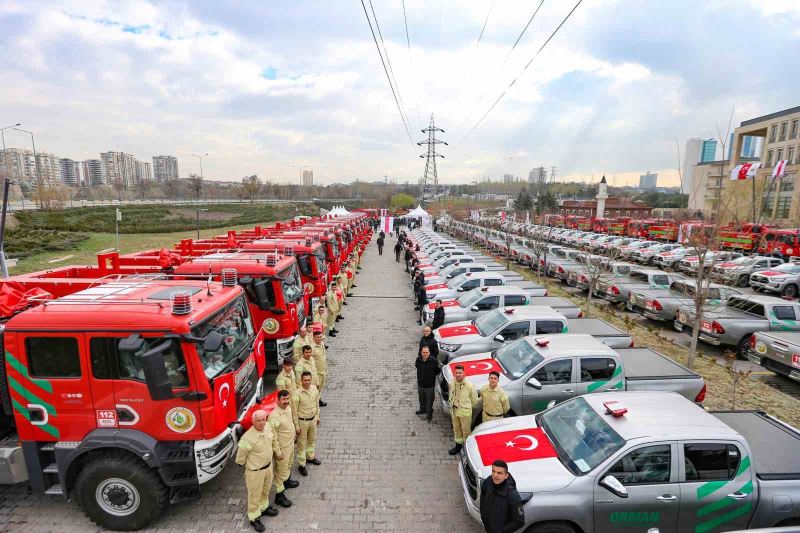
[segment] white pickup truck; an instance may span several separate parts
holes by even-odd
[[[656,528],[662,533],[712,533],[752,528],[800,525],[800,431],[759,412],[707,412],[675,392],[611,392],[581,396],[562,403],[539,414],[490,421],[477,427],[466,441],[459,470],[465,501],[469,514],[480,523],[481,482],[491,475],[491,463],[497,459],[505,460],[524,503],[525,533],[592,533],[645,532]]]

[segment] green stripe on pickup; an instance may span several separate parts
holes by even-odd
[[[616,378],[621,374],[622,370],[622,365],[618,365],[613,374],[610,380],[600,381],[595,382],[590,384],[587,388],[587,392],[591,393],[605,386]],[[621,382],[614,387],[620,390],[621,386]]]
[[[717,501],[710,503],[698,509],[697,514],[698,517],[702,517],[710,514],[736,503],[736,500],[725,497]],[[750,494],[753,490],[752,480],[745,483],[737,492],[745,494]]]
[[[695,533],[706,533],[722,525],[742,516],[749,514],[752,506],[752,502],[748,502],[747,504],[732,510],[711,520],[695,525]]]

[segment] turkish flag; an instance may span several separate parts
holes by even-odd
[[[237,417],[236,395],[234,378],[235,372],[230,372],[214,379],[213,385],[214,397],[214,419],[215,423],[221,423],[221,427],[215,428],[221,431],[231,422],[235,421]]]
[[[785,176],[786,167],[788,163],[788,160],[781,160],[776,163],[772,173],[772,178],[779,178]]]
[[[455,373],[455,367],[459,365],[464,367],[464,376],[481,375],[486,375],[493,371],[502,372],[502,369],[495,359],[490,358],[488,359],[483,359],[479,360],[450,363],[451,371]]]
[[[508,462],[512,462],[551,458],[557,457],[555,450],[543,431],[538,428],[531,428],[476,435],[475,438],[480,456],[484,466],[488,466],[498,459]]]
[[[480,333],[475,325],[469,324],[470,325],[456,326],[443,326],[437,329],[439,334],[442,338],[446,338],[456,336],[466,335]]]

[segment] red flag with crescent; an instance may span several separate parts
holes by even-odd
[[[484,359],[472,361],[467,361],[450,363],[451,371],[454,372],[457,365],[463,366],[465,376],[480,375],[488,375],[491,371],[503,372],[503,370],[496,360],[492,358]]]
[[[237,419],[237,413],[234,372],[230,372],[214,379],[213,385],[214,395],[214,420],[224,422],[223,426],[227,426],[227,424]]]
[[[501,459],[509,463],[521,461],[551,458],[557,457],[555,450],[544,432],[538,428],[531,428],[527,429],[519,429],[494,433],[476,435],[475,438],[483,465],[488,466],[497,459]]]

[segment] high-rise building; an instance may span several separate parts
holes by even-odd
[[[529,172],[528,179],[529,184],[545,184],[547,181],[547,170],[543,167],[534,168]]]
[[[681,186],[683,194],[689,194],[694,188],[694,181],[693,179],[694,171],[693,167],[699,162],[702,149],[702,139],[698,138],[691,138],[686,141],[683,158],[681,178],[682,180]]]
[[[148,162],[137,161],[135,163],[135,182],[138,183],[144,182],[148,182],[152,180],[151,166],[152,165]]]
[[[657,188],[657,173],[648,172],[640,176],[639,183],[639,188],[645,190],[651,190]]]
[[[68,158],[59,158],[60,172],[60,181],[65,185],[73,187],[79,186],[81,181],[81,167],[80,163]]]
[[[6,161],[8,165],[8,175],[10,179],[28,182],[33,185],[37,185],[39,181],[36,176],[41,176],[42,184],[49,186],[56,185],[60,180],[61,167],[58,159],[55,155],[45,152],[37,152],[35,158],[31,150],[12,148],[8,148],[4,151],[0,150],[0,171],[4,176],[6,172]]]
[[[84,182],[84,186],[88,186],[93,187],[103,185],[106,181],[104,174],[104,168],[102,160],[98,159],[91,159],[83,161],[81,164],[82,168],[82,177]]]
[[[504,174],[503,179],[503,183],[513,183],[514,181],[514,176],[511,174]]]
[[[130,187],[135,183],[136,175],[136,161],[133,155],[128,153],[111,151],[100,154],[103,167],[103,174],[106,184],[116,188],[126,188]]]
[[[163,155],[153,156],[153,162],[152,167],[154,179],[159,182],[177,180],[179,176],[177,158],[173,156]]]
[[[302,173],[302,186],[312,186],[314,185],[313,176],[313,171],[309,170],[303,170]]]
[[[710,162],[716,160],[717,141],[713,139],[707,139],[702,142],[701,155],[700,162]]]

